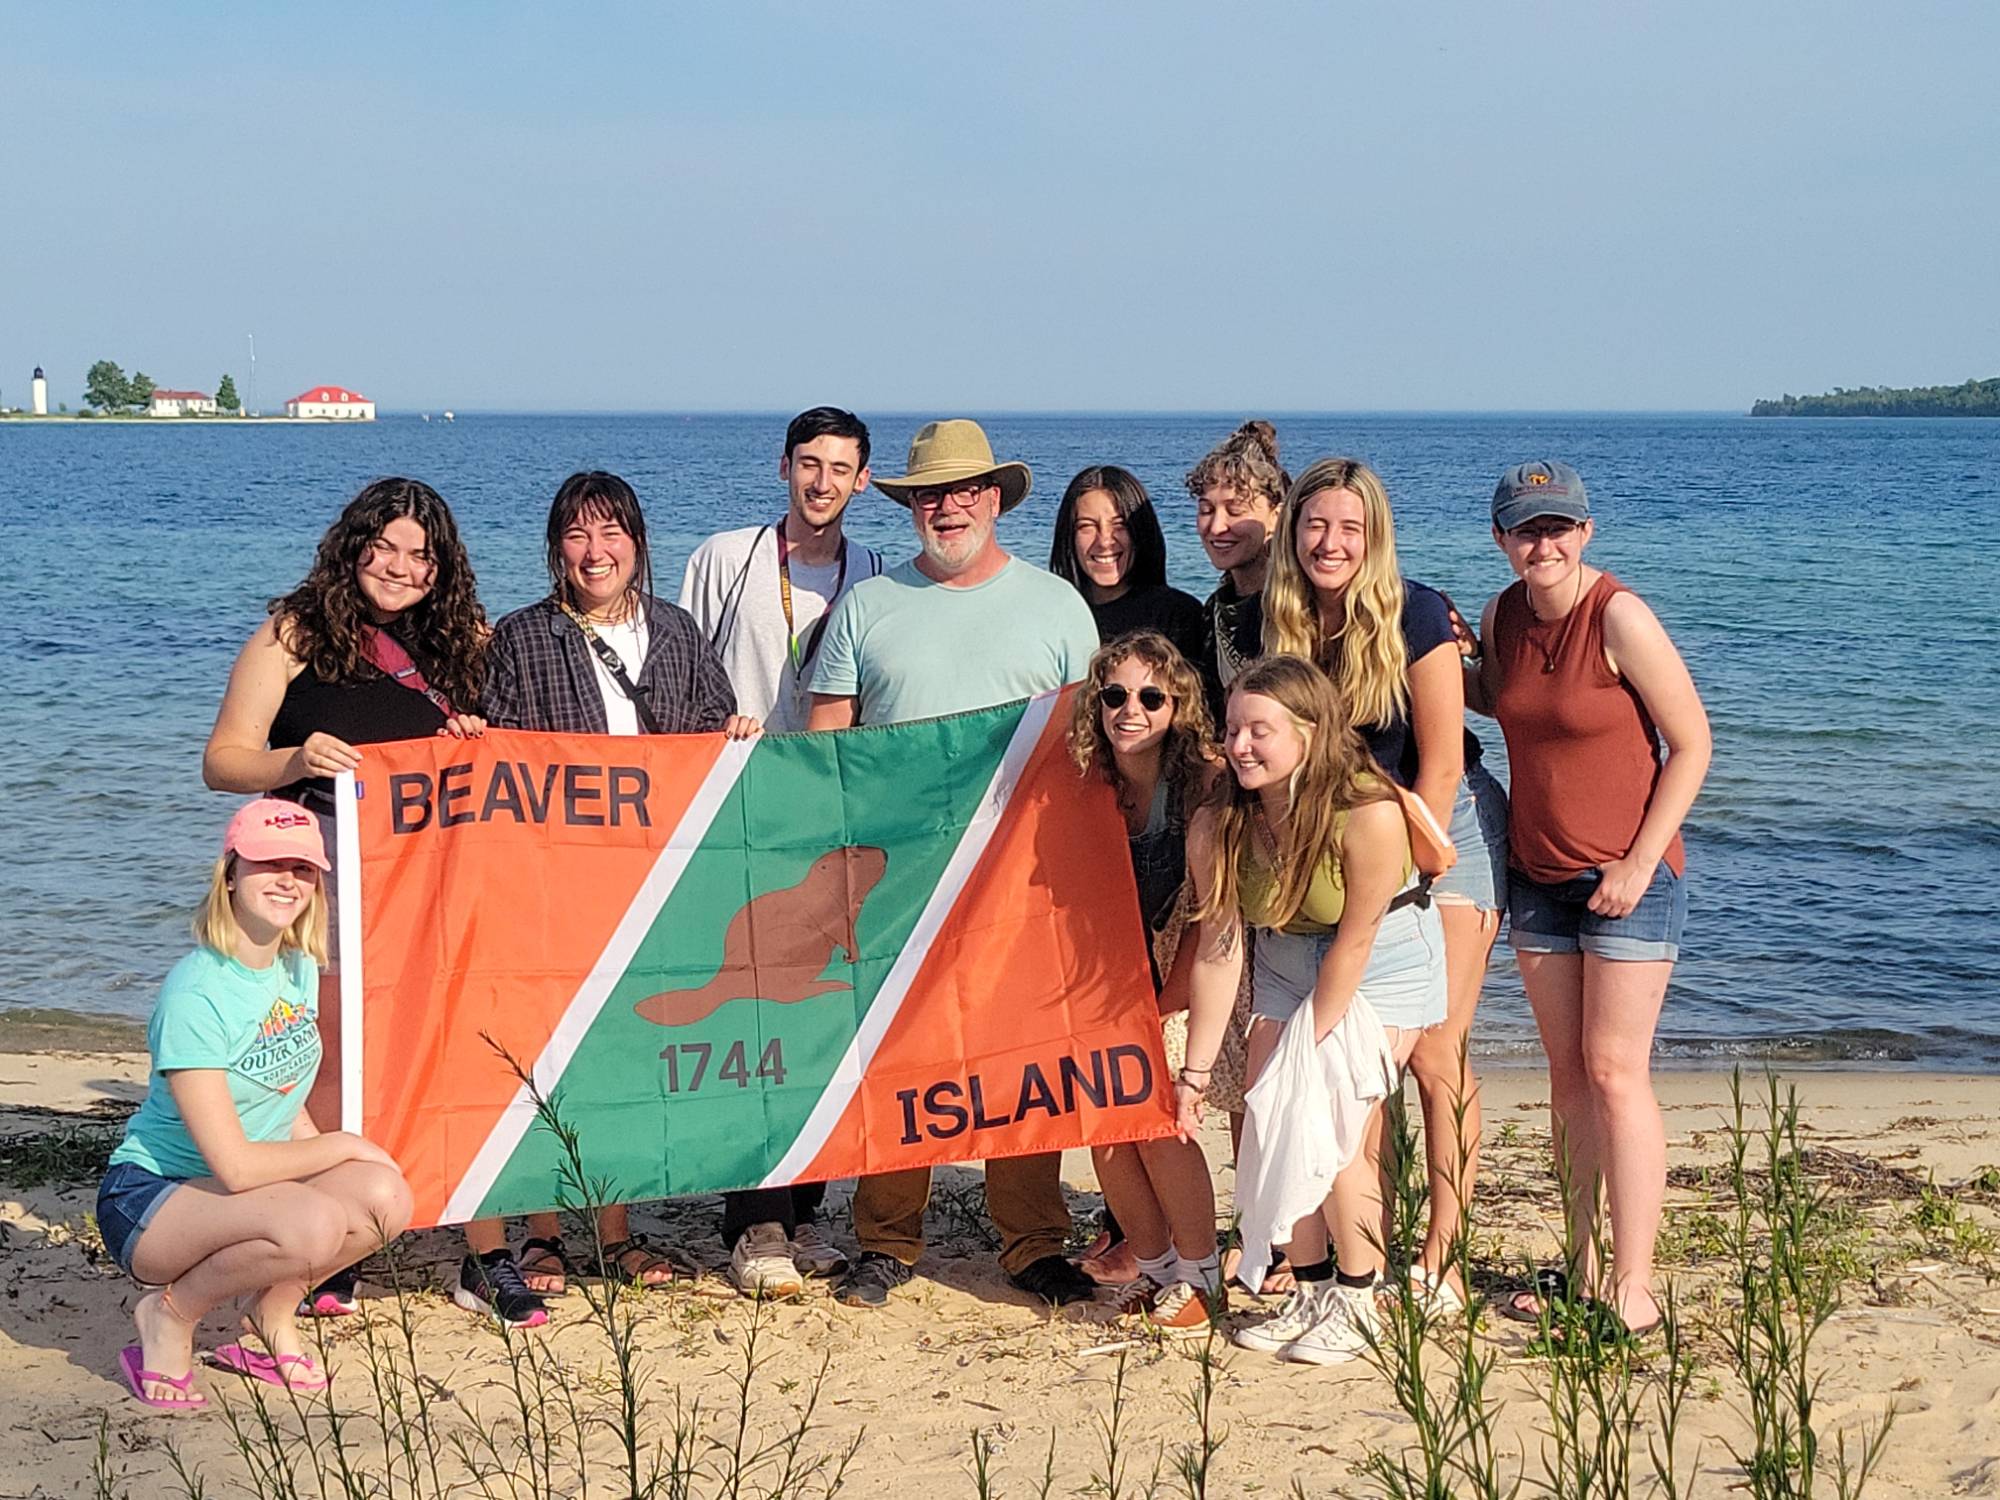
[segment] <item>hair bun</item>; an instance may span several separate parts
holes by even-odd
[[[1240,425],[1232,435],[1232,444],[1239,443],[1251,444],[1258,448],[1273,466],[1279,466],[1279,442],[1275,426],[1266,419],[1252,419]]]

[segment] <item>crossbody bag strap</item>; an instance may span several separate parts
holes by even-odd
[[[632,680],[616,651],[596,633],[585,618],[565,601],[557,599],[557,606],[578,628],[591,649],[621,691],[633,705],[642,730],[646,733],[656,735],[663,732],[644,694]]]
[[[445,693],[430,685],[404,645],[380,627],[367,626],[362,635],[363,649],[371,664],[399,685],[422,694],[449,719],[455,716],[455,711]]]

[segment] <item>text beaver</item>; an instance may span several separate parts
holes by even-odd
[[[715,977],[698,989],[663,992],[639,1001],[633,1008],[644,1019],[668,1027],[700,1021],[731,1000],[756,999],[786,1005],[853,988],[847,980],[821,977],[837,948],[851,965],[858,957],[856,925],[863,904],[884,875],[888,856],[880,847],[857,845],[837,848],[819,856],[797,884],[755,896],[732,916],[725,932],[722,963]]]
[[[442,767],[435,779],[423,772],[393,773],[389,778],[391,829],[395,835],[414,834],[436,823],[440,829],[506,819],[519,823],[547,824],[553,816],[564,825],[586,827],[652,826],[647,804],[651,780],[644,766],[550,763],[539,767],[539,778],[528,762],[496,761],[484,768],[484,782],[475,785],[472,762]]]

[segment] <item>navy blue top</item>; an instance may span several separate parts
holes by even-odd
[[[1405,602],[1400,620],[1408,662],[1413,665],[1441,645],[1454,640],[1447,603],[1441,593],[1420,583],[1404,579]],[[1418,767],[1418,750],[1406,708],[1386,723],[1355,726],[1380,765],[1400,785],[1414,788]],[[1468,729],[1464,731],[1464,761],[1468,769],[1481,759],[1482,749],[1475,735]]]

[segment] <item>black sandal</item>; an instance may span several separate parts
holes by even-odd
[[[529,1238],[523,1243],[520,1256],[516,1257],[516,1265],[524,1277],[561,1278],[561,1285],[545,1290],[530,1288],[537,1295],[546,1297],[567,1295],[569,1281],[577,1275],[576,1267],[568,1256],[562,1237],[557,1236]],[[551,1261],[559,1268],[552,1273],[545,1268]],[[530,1262],[530,1255],[536,1258]]]
[[[1534,1325],[1540,1324],[1544,1317],[1544,1306],[1523,1307],[1520,1299],[1531,1295],[1538,1304],[1552,1305],[1548,1307],[1549,1315],[1554,1316],[1560,1307],[1572,1302],[1574,1294],[1568,1273],[1559,1266],[1535,1270],[1530,1286],[1510,1293],[1496,1304],[1496,1310],[1504,1317],[1513,1321]]]
[[[683,1255],[669,1248],[654,1246],[643,1234],[634,1234],[624,1239],[605,1243],[601,1248],[599,1267],[600,1279],[612,1279],[646,1288],[669,1286],[676,1281],[695,1279],[700,1271]],[[645,1257],[636,1270],[628,1270],[624,1263],[626,1258],[636,1253]],[[647,1280],[648,1275],[662,1269],[668,1273],[663,1279]]]

